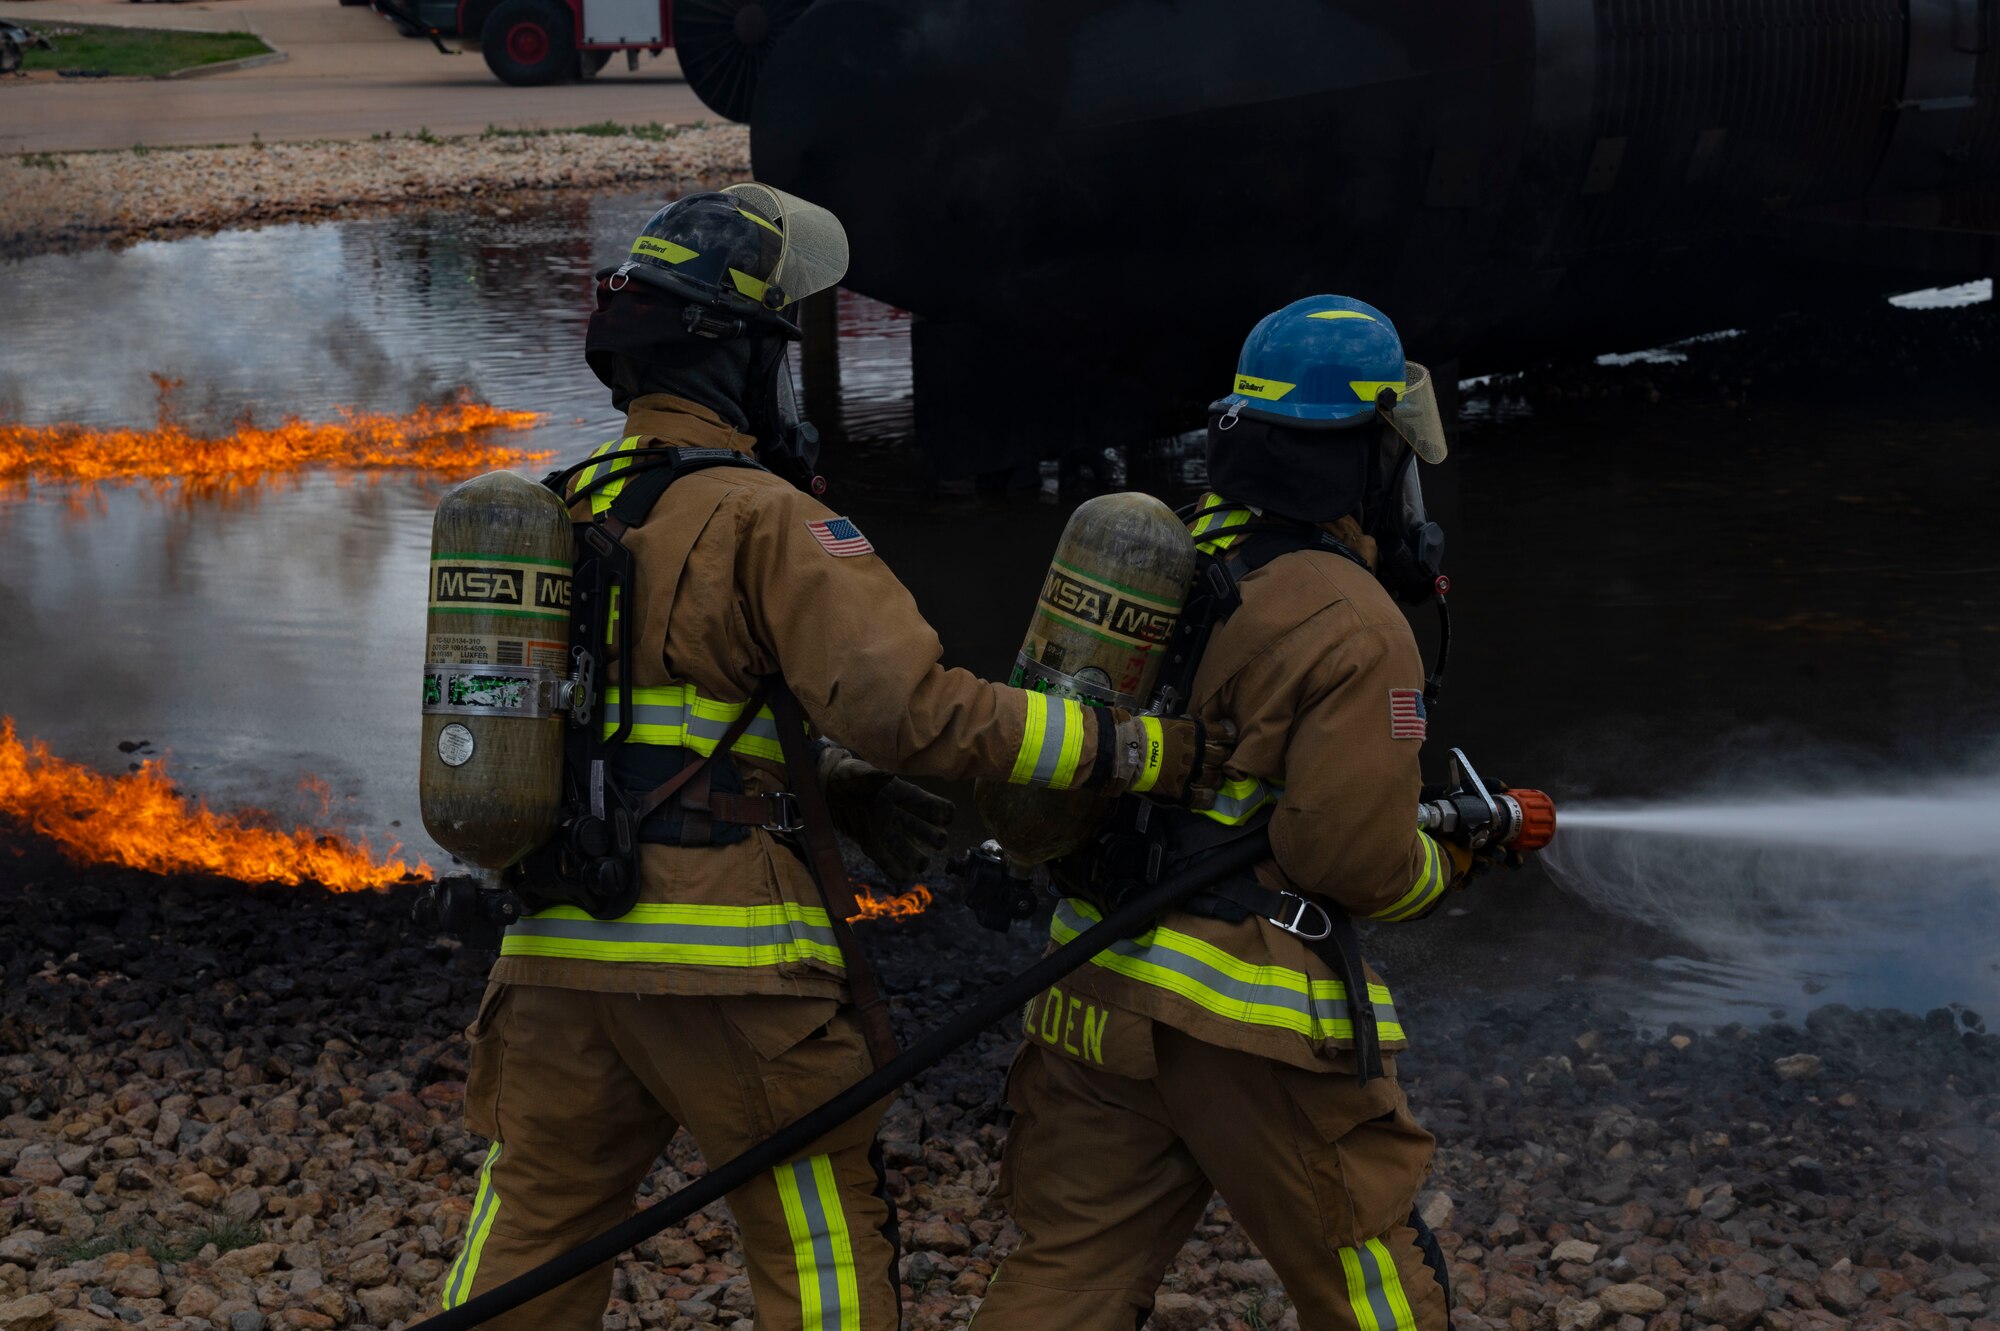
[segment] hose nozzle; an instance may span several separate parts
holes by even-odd
[[[1542,849],[1554,839],[1557,823],[1555,804],[1545,792],[1531,789],[1514,789],[1491,793],[1461,749],[1453,749],[1454,789],[1440,798],[1419,804],[1418,823],[1421,830],[1454,840],[1474,849],[1496,846],[1523,853]]]

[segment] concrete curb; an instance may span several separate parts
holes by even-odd
[[[273,46],[267,53],[238,59],[188,67],[155,76],[159,80],[180,80],[255,68],[288,60],[288,53]]]

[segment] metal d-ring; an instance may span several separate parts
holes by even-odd
[[[1333,930],[1330,913],[1318,903],[1295,893],[1281,893],[1280,898],[1290,903],[1288,920],[1272,916],[1265,918],[1282,930],[1306,941],[1316,941],[1329,937]],[[1320,926],[1318,932],[1308,932],[1305,925],[1309,912],[1317,914]]]

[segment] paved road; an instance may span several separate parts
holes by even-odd
[[[0,1],[0,17],[42,22],[73,21],[206,30],[252,30],[288,54],[288,61],[252,69],[184,80],[0,80],[0,152],[57,151],[246,142],[255,134],[265,141],[358,138],[384,133],[474,134],[487,126],[560,128],[602,121],[678,123],[715,118],[683,83],[671,51],[628,72],[620,56],[592,81],[538,88],[512,88],[495,80],[476,51],[446,58],[426,41],[404,38],[366,7],[342,7],[333,0],[205,0],[201,3],[136,5],[118,0]]]

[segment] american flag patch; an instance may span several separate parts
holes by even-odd
[[[1421,691],[1412,689],[1393,689],[1389,691],[1392,739],[1424,741],[1427,737],[1427,713]]]
[[[829,519],[805,523],[816,540],[830,553],[838,557],[848,557],[874,553],[874,547],[851,521],[842,516]]]

